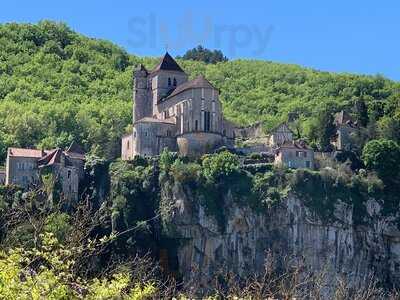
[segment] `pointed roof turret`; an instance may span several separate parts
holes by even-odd
[[[137,68],[136,67],[136,71],[143,71],[147,73],[148,73],[148,71],[143,64],[139,64]]]
[[[159,63],[152,71],[152,73],[162,70],[171,71],[185,72],[183,70],[167,51],[166,53],[161,59]]]

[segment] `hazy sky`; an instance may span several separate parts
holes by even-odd
[[[250,58],[297,64],[322,70],[374,74],[379,73],[396,80],[400,80],[400,1],[396,0],[346,0],[327,1],[319,0],[290,1],[286,0],[242,1],[212,0],[194,1],[151,1],[117,0],[111,1],[78,0],[58,1],[42,0],[1,0],[0,22],[36,22],[42,19],[48,19],[66,22],[70,27],[79,32],[92,37],[108,39],[125,48],[128,52],[141,55],[161,56],[167,47],[173,55],[181,54],[186,50],[200,44],[213,49],[220,49],[230,58]]]

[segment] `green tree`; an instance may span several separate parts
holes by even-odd
[[[220,62],[225,62],[229,60],[223,55],[223,53],[219,50],[213,50],[213,51],[203,47],[203,46],[199,45],[197,47],[187,51],[181,58],[187,60],[192,60],[205,62],[207,64],[214,64]]]
[[[378,176],[385,180],[393,181],[399,176],[400,168],[400,147],[395,141],[382,139],[380,140],[373,140],[368,142],[364,147],[362,154],[362,158],[365,165],[368,169],[372,170],[377,172]]]
[[[358,122],[358,124],[364,127],[366,127],[368,123],[369,118],[368,115],[368,109],[366,104],[364,100],[362,99],[357,99],[355,102],[355,108],[356,118]]]
[[[336,131],[336,127],[335,129],[333,114],[331,109],[325,108],[319,112],[314,120],[311,124],[310,135],[312,139],[318,143],[319,147],[322,151],[329,151],[331,148],[331,139]]]

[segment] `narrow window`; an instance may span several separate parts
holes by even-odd
[[[71,171],[69,169],[67,174],[68,180],[71,176]]]
[[[195,120],[195,131],[198,131],[198,120]]]
[[[204,114],[204,130],[205,132],[209,132],[210,130],[210,113],[209,111],[205,111]]]
[[[311,164],[310,161],[306,161],[306,168],[310,168]]]
[[[173,86],[177,87],[175,86],[177,86],[177,81],[175,77],[173,80]]]
[[[127,144],[127,148],[129,151],[130,147],[130,142],[128,140]]]
[[[171,78],[168,78],[168,86],[171,86]]]

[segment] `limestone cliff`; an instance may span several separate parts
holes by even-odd
[[[303,271],[325,272],[329,283],[334,283],[337,276],[345,276],[352,283],[357,284],[373,276],[388,286],[393,286],[400,280],[400,234],[395,228],[393,217],[384,217],[381,213],[381,208],[377,201],[371,199],[366,202],[366,223],[357,226],[353,220],[353,208],[340,200],[336,202],[332,219],[323,219],[314,211],[306,206],[302,198],[290,192],[287,197],[277,205],[263,212],[257,212],[245,205],[239,205],[230,192],[226,193],[223,207],[225,219],[224,230],[220,229],[214,217],[207,214],[197,194],[195,195],[190,188],[186,188],[180,184],[175,185],[161,195],[164,200],[173,203],[175,208],[172,213],[171,218],[174,229],[170,236],[180,241],[177,253],[180,272],[183,274],[185,281],[194,280],[207,284],[207,279],[220,270],[231,271],[243,277],[263,271],[267,256],[271,255],[277,264],[283,264],[285,260],[300,266]]]

